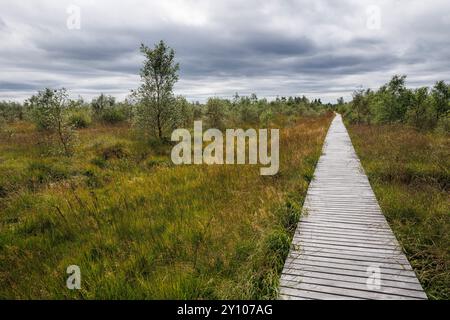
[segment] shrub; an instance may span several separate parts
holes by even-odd
[[[3,119],[8,122],[11,122],[17,120],[22,120],[24,115],[24,106],[21,104],[14,102],[4,101],[0,101],[0,122],[2,118]]]
[[[75,136],[73,131],[73,127],[68,120],[68,96],[67,92],[64,88],[59,90],[52,90],[48,88],[31,97],[27,102],[32,120],[40,130],[45,132],[51,136],[56,138],[64,153],[68,156],[72,154],[72,149]]]
[[[131,154],[130,153],[127,147],[121,143],[117,143],[115,144],[107,147],[103,149],[101,153],[101,157],[105,160],[116,159],[122,159],[127,157]]]
[[[6,121],[2,118],[0,116],[0,135],[6,132],[8,127],[7,128],[7,124]]]
[[[117,107],[113,107],[103,110],[103,111],[101,115],[101,120],[105,122],[110,124],[114,124],[125,121],[127,118],[126,114],[122,110]]]
[[[192,104],[187,101],[184,97],[180,96],[176,97],[177,111],[179,114],[179,125],[185,128],[191,127],[193,123],[195,118],[194,117],[194,109]]]
[[[115,124],[126,120],[132,118],[132,107],[127,100],[124,102],[117,103],[114,97],[101,94],[99,97],[92,100],[91,105],[92,110],[95,120],[104,122],[110,124]]]
[[[105,110],[114,106],[115,104],[115,98],[111,96],[107,96],[102,93],[99,97],[93,99],[91,103],[91,107],[94,115],[96,119],[101,119],[102,115]]]
[[[270,109],[266,109],[268,110],[263,111],[259,117],[260,124],[266,127],[269,127],[271,122],[273,121],[274,117],[274,116],[271,110]]]
[[[445,116],[440,118],[438,122],[436,127],[436,131],[440,133],[446,134],[450,133],[450,113],[449,113]]]
[[[68,117],[68,123],[74,127],[75,128],[86,128],[90,126],[92,122],[92,119],[90,114],[88,110],[84,109],[79,109],[71,111]]]
[[[226,113],[226,106],[225,102],[221,99],[217,98],[212,98],[208,99],[206,107],[207,107],[206,114],[208,122],[209,127],[213,128],[222,129],[224,128],[224,120]]]
[[[256,110],[253,105],[247,104],[243,104],[240,109],[240,120],[244,123],[254,123],[258,121],[258,115]]]

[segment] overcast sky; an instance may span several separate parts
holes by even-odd
[[[304,95],[332,102],[340,96],[350,97],[353,90],[361,86],[375,88],[389,80],[390,76],[397,73],[407,74],[409,86],[431,85],[438,80],[450,81],[450,0],[331,1],[317,0],[305,1],[258,1],[254,0],[224,1],[147,1],[92,1],[0,0],[0,99],[23,99],[45,87],[66,87],[74,98],[79,95],[89,99],[101,92],[123,99],[139,84],[138,72],[143,60],[138,49],[141,42],[151,45],[162,39],[175,49],[177,60],[180,64],[180,80],[176,86],[176,93],[184,95],[191,100],[203,100],[209,96],[231,96],[236,92],[244,95],[252,93],[269,98],[279,95]],[[80,28],[77,29],[76,8],[80,9]]]

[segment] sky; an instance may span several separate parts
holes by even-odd
[[[271,99],[277,96],[302,95],[332,103],[341,96],[349,100],[353,91],[359,88],[376,88],[385,83],[395,74],[406,74],[408,86],[432,86],[438,80],[450,81],[450,0],[392,0],[386,1],[346,0],[340,1],[310,0],[226,1],[222,0],[208,1],[167,0],[163,1],[74,0],[68,1],[43,0],[15,1],[0,0],[0,100],[13,100],[22,101],[45,87],[67,88],[73,98],[80,96],[88,100],[103,92],[122,99],[139,86],[139,70],[144,60],[138,49],[141,43],[152,46],[161,39],[176,51],[176,59],[180,64],[180,79],[175,88],[175,94],[184,96],[192,101],[203,101],[212,96],[231,98],[236,92],[242,95],[256,94]]]

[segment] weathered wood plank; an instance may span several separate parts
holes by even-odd
[[[376,262],[381,268],[386,269],[385,272],[388,273],[392,270],[411,270],[411,268],[408,264],[394,263],[385,262],[381,261],[364,261],[359,259],[355,259],[347,258],[344,256],[337,255],[333,256],[328,256],[330,255],[325,256],[309,254],[307,255],[303,254],[295,257],[288,257],[286,264],[289,264],[290,259],[301,259],[306,262],[311,261],[320,261],[332,263],[338,267],[342,264],[352,264],[356,266],[367,267],[372,265]]]
[[[340,274],[345,275],[362,277],[367,279],[367,265],[363,266],[350,264],[338,264],[326,262],[310,260],[305,260],[300,263],[296,262],[292,262],[287,264],[287,268],[298,270],[308,270],[321,272],[325,273],[332,269],[332,274]],[[384,271],[382,279],[398,280],[415,283],[418,283],[415,278],[411,276],[410,270],[400,270],[386,269]]]
[[[382,260],[382,259],[394,261],[398,261],[407,262],[406,257],[402,254],[396,253],[388,255],[386,254],[376,254],[368,252],[361,252],[349,250],[345,250],[332,248],[325,248],[304,246],[302,247],[294,245],[294,249],[298,252],[306,254],[315,253],[321,253],[326,254],[330,253],[335,254],[343,254],[355,257],[355,259],[368,259],[370,258]]]
[[[347,282],[340,279],[327,279],[321,278],[305,277],[300,284],[296,281],[290,281],[283,278],[281,280],[281,285],[297,288],[295,287],[305,285],[315,286],[319,286],[324,288],[328,288],[332,290],[346,290],[354,292],[355,297],[370,298],[372,294],[386,295],[385,299],[388,299],[387,295],[391,296],[392,295],[396,296],[400,298],[423,299],[423,291],[410,290],[401,288],[395,288],[384,285],[380,291],[369,291],[365,283],[361,283]]]
[[[379,205],[353,147],[341,117],[337,115],[331,125],[324,144],[323,153],[318,162],[313,180],[310,184],[304,206],[304,212],[295,233],[290,252],[285,264],[280,281],[280,299],[423,299],[427,298],[415,274],[381,211]],[[379,275],[372,273],[380,271]]]
[[[305,299],[320,300],[362,300],[362,298],[358,298],[349,296],[332,294],[305,290],[300,290],[287,287],[283,287],[283,292],[284,293],[280,294],[281,299],[292,300],[301,300]]]
[[[301,273],[297,272],[292,274],[283,274],[281,278],[291,281],[297,281],[298,277],[300,273],[303,277],[323,279],[332,280],[336,280],[353,283],[366,284],[366,278],[352,275],[329,274],[318,272],[310,271],[306,271]],[[412,282],[400,282],[396,280],[383,279],[383,286],[393,288],[406,289],[422,293],[422,289],[420,284]]]

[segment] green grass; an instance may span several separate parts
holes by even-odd
[[[449,198],[450,176],[450,140],[448,135],[443,135],[420,132],[402,125],[379,126],[357,125],[350,125],[349,128],[353,143],[360,158],[384,213],[403,248],[421,283],[430,299],[450,299],[450,203]]]
[[[13,125],[14,135],[0,138],[0,298],[27,299],[220,299],[270,299],[276,297],[279,277],[300,212],[304,197],[316,164],[331,115],[300,119],[281,130],[280,154],[281,158],[280,172],[274,177],[259,176],[259,166],[173,166],[168,156],[170,149],[159,146],[149,146],[137,140],[126,125],[98,126],[80,130],[75,155],[70,158],[55,156],[40,140],[38,133],[27,122]],[[82,290],[71,291],[65,287],[67,265],[80,265],[82,278]]]

